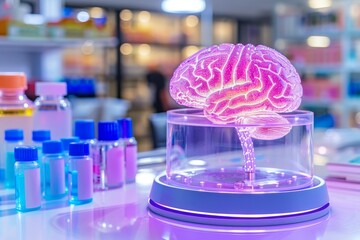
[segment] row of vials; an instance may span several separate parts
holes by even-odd
[[[30,147],[22,145],[23,133],[22,129],[10,129],[5,131],[5,157],[6,161],[5,172],[5,188],[15,188],[16,202],[16,209],[21,212],[31,211],[41,208],[42,199],[47,200],[61,199],[68,196],[69,203],[77,205],[91,202],[93,198],[93,192],[122,187],[126,183],[131,183],[135,181],[137,170],[137,142],[133,135],[132,122],[130,117],[116,121],[102,121],[97,124],[97,139],[95,135],[95,122],[91,120],[81,120],[75,121],[75,136],[70,138],[64,138],[60,140],[50,140],[50,130],[35,130],[32,135],[33,143]]]

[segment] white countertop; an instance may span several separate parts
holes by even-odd
[[[344,239],[349,240],[360,240],[360,191],[345,190],[329,187],[331,212],[328,216],[315,220],[298,224],[268,227],[220,227],[182,222],[165,218],[150,212],[147,208],[147,203],[152,181],[158,169],[152,167],[148,169],[140,169],[136,183],[126,185],[122,188],[103,192],[96,192],[92,203],[79,206],[69,206],[66,199],[44,202],[41,210],[24,213],[16,213],[13,190],[0,190],[0,239],[118,239],[154,240],[159,239],[167,240],[172,239],[176,240],[183,239],[189,240],[194,239],[198,240],[207,239],[274,239],[295,240],[299,239],[334,240]]]

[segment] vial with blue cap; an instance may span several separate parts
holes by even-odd
[[[119,126],[120,138],[122,141],[124,146],[125,168],[125,179],[126,183],[130,183],[135,182],[136,178],[137,170],[137,142],[134,136],[133,132],[133,128],[132,119],[130,118],[119,119],[118,122]]]
[[[7,129],[9,130],[5,130],[5,143],[4,156],[3,154],[5,161],[5,187],[8,188],[14,188],[15,182],[15,176],[14,163],[15,165],[14,151],[15,147],[19,146],[24,144],[23,143],[24,137],[22,129]]]
[[[97,144],[97,140],[95,136],[95,124],[94,120],[90,119],[84,119],[82,120],[76,120],[74,124],[74,135],[79,138],[80,141],[84,143],[88,143],[89,145],[90,151],[90,155],[93,159],[97,159],[97,149],[96,151]],[[94,169],[94,172],[98,172],[98,176],[100,173],[99,169]]]
[[[40,173],[44,172],[43,171],[42,166],[42,155],[43,157],[42,150],[42,143],[51,139],[51,134],[50,130],[33,130],[32,133],[32,138],[33,146],[37,147],[38,151],[38,162],[40,166]],[[42,173],[41,176],[41,185],[43,188],[43,181],[44,183],[43,175]],[[42,191],[43,193],[43,190]]]
[[[36,147],[24,146],[19,146],[14,149],[15,163],[15,187],[16,205],[16,209],[21,212],[26,212],[36,210],[41,208],[41,198],[40,175],[40,169],[39,165],[37,161],[38,157],[37,155],[38,151]]]
[[[119,128],[117,122],[105,121],[99,121],[98,124],[98,134],[97,155],[97,159],[94,159],[94,185],[95,189],[100,190],[104,190],[114,188],[122,187],[124,183],[124,153],[123,146],[119,141]]]
[[[44,181],[43,186],[43,195],[44,199],[48,200],[59,199],[65,196],[67,192],[66,193],[65,176],[65,161],[64,157],[62,153],[62,143],[59,141],[54,140],[48,141],[43,142],[43,160],[42,158],[43,165],[42,170],[43,168],[43,177]]]
[[[67,176],[68,169],[69,163],[69,147],[70,143],[77,142],[79,142],[79,138],[75,136],[72,137],[62,138],[60,140],[62,144],[63,151],[63,155],[65,160],[65,176]],[[69,178],[65,177],[65,183],[66,189],[68,186],[68,179]]]
[[[38,149],[38,155],[39,163],[41,166],[42,154],[42,143],[45,141],[51,140],[51,134],[50,130],[33,130],[32,133],[32,138],[33,146],[36,146]]]
[[[69,187],[69,203],[76,205],[88,203],[92,201],[93,197],[93,173],[92,169],[93,165],[93,159],[89,155],[89,144],[81,142],[77,142],[69,144],[69,167],[68,171]]]

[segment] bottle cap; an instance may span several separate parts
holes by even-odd
[[[44,141],[42,144],[42,152],[45,154],[55,154],[62,153],[62,143],[59,141],[51,140],[49,141]]]
[[[38,151],[37,147],[29,146],[19,146],[14,148],[14,157],[16,161],[37,161],[38,159]]]
[[[38,96],[44,95],[49,96],[54,95],[59,96],[63,96],[67,94],[67,86],[65,82],[37,82],[35,88],[35,94]]]
[[[79,137],[79,139],[83,140],[94,139],[95,137],[95,125],[94,120],[76,120],[75,123],[75,136]]]
[[[24,138],[23,134],[23,130],[21,129],[7,129],[9,130],[5,130],[5,140],[8,141],[22,141]]]
[[[120,138],[130,138],[134,137],[133,132],[133,128],[132,119],[130,118],[122,118],[124,119],[119,119],[118,122],[119,126]]]
[[[61,138],[60,140],[62,144],[63,151],[69,152],[67,151],[69,151],[69,144],[75,142],[79,142],[79,138],[77,137],[70,137],[68,138]]]
[[[98,122],[98,140],[101,141],[115,141],[119,139],[119,130],[118,123],[116,122],[111,122],[102,121]]]
[[[90,148],[88,143],[78,142],[72,142],[74,143],[70,143],[69,148],[69,155],[72,156],[85,156],[89,155],[90,150],[88,149]]]
[[[27,82],[25,74],[20,72],[0,72],[0,89],[14,90],[19,89],[27,89]]]
[[[41,142],[46,141],[51,139],[51,135],[50,130],[33,130],[32,133],[32,140],[35,142]]]

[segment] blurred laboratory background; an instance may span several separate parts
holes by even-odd
[[[166,110],[180,107],[169,97],[168,84],[173,72],[182,61],[200,49],[215,44],[225,43],[262,44],[275,48],[289,58],[301,76],[304,93],[301,108],[313,111],[315,115],[315,129],[359,127],[360,120],[360,1],[350,0],[295,0],[289,1],[263,0],[103,0],[0,0],[0,72],[24,72],[28,79],[27,97],[35,99],[34,86],[36,82],[54,81],[67,83],[67,97],[72,105],[74,119],[114,120],[124,117],[132,117],[134,126],[134,133],[139,145],[139,151],[145,151],[165,146],[166,132]]]

